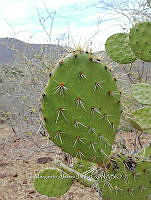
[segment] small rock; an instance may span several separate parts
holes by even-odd
[[[8,176],[6,173],[4,174],[0,174],[0,179],[2,179]]]
[[[40,164],[44,164],[50,162],[48,161],[52,161],[54,160],[50,157],[41,157],[37,159],[37,163]]]
[[[28,198],[32,199],[33,197],[32,196],[28,194],[27,197]]]
[[[19,175],[16,173],[11,176],[16,177]]]
[[[36,191],[32,190],[27,193],[31,194],[36,193],[34,192]]]
[[[29,161],[23,160],[23,163],[25,163],[29,164]]]
[[[0,150],[4,150],[4,144],[0,144]]]
[[[4,167],[9,165],[9,163],[6,163],[2,162],[1,164],[0,162],[0,167]]]
[[[27,180],[23,180],[23,184],[27,184]]]

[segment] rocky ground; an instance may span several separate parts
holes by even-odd
[[[29,199],[38,200],[98,200],[98,195],[93,189],[85,187],[79,183],[75,181],[68,192],[60,198],[51,198],[44,196],[40,194],[34,190],[34,179],[36,174],[42,170],[49,167],[54,167],[54,162],[56,158],[65,163],[64,154],[50,141],[45,137],[38,135],[23,135],[20,133],[18,133],[14,130],[7,124],[0,124],[0,200],[31,200]],[[134,143],[136,134],[133,132],[120,132],[116,134],[116,139],[114,147],[118,152],[120,147],[121,148],[119,144],[122,144],[128,147],[129,150],[134,148]],[[144,144],[151,142],[151,136],[143,134],[141,137],[141,143]]]
[[[0,124],[0,200],[31,200],[29,199],[38,200],[77,200],[81,199],[86,200],[86,199],[97,200],[98,196],[94,190],[90,188],[86,188],[79,183],[75,182],[70,189],[66,194],[59,198],[50,198],[42,195],[35,191],[33,183],[36,174],[42,170],[49,167],[54,167],[54,161],[57,155],[63,162],[64,158],[63,154],[59,153],[59,149],[46,139],[43,137],[36,138],[36,136],[33,137],[29,135],[26,137],[16,135],[13,131],[11,127],[5,124]],[[57,151],[59,154],[58,156]]]

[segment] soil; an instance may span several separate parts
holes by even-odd
[[[64,154],[46,137],[38,135],[24,135],[20,133],[16,133],[11,127],[6,124],[0,124],[0,200],[55,200],[99,200],[98,195],[96,191],[91,188],[87,188],[79,183],[75,181],[68,192],[62,196],[58,198],[52,198],[42,195],[35,191],[34,186],[34,181],[35,175],[46,168],[54,167],[54,162],[56,158],[65,163]],[[122,143],[130,149],[134,149],[134,142],[135,136],[134,132],[120,132],[116,134],[116,139],[114,147],[118,152],[119,144]],[[143,134],[141,137],[141,141],[142,145],[146,144],[147,142],[151,142],[151,137],[147,135]]]

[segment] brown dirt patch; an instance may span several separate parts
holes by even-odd
[[[35,191],[33,185],[34,179],[36,174],[45,168],[54,167],[54,161],[56,157],[60,160],[64,162],[64,154],[61,153],[58,147],[57,147],[50,141],[46,138],[38,135],[24,135],[13,132],[12,128],[5,124],[0,124],[0,200],[31,200],[29,199],[38,200],[87,200],[99,200],[98,195],[92,188],[87,188],[79,183],[78,182],[74,182],[70,189],[66,194],[59,198],[50,198],[42,195]],[[116,140],[114,146],[118,152],[119,144],[124,143],[129,149],[133,149],[134,147],[135,134],[131,132],[120,132],[116,134]],[[151,136],[144,134],[141,137],[141,141],[143,145],[151,141]]]

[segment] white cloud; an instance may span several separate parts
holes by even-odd
[[[79,45],[86,48],[86,47],[90,47],[91,48],[95,51],[102,50],[104,50],[104,46],[106,39],[110,36],[115,33],[122,32],[122,30],[120,26],[115,26],[113,22],[109,22],[105,24],[101,24],[98,30],[97,34],[95,34],[96,28],[98,28],[94,25],[93,25],[89,27],[83,27],[77,28],[77,27],[73,25],[69,27],[69,34],[70,42],[70,46],[75,47],[76,47]],[[48,43],[48,38],[44,31],[40,31],[42,32],[36,32],[32,34],[28,33],[30,32],[20,33],[18,36],[19,40],[20,39],[24,38],[24,41],[32,43]],[[62,34],[60,33],[66,33],[66,35],[68,31],[67,27],[66,27],[62,29],[56,28],[52,33],[52,38],[53,44],[55,40],[56,42],[56,37],[60,35]],[[60,41],[60,44],[64,45],[68,43],[67,38],[65,39],[67,40]]]
[[[68,7],[70,5],[74,4],[81,5],[79,4],[87,5],[88,2],[92,2],[89,0],[31,0],[29,1],[25,0],[1,0],[0,13],[0,27],[2,27],[0,33],[0,37],[15,37],[26,42],[35,43],[47,43],[48,39],[42,28],[38,23],[38,19],[36,7],[39,9],[44,8],[44,3],[48,9],[52,10],[53,9],[60,9],[59,11],[61,12],[60,8],[64,7]],[[77,46],[79,42],[83,46],[91,45],[90,44],[92,40],[92,46],[95,50],[99,50],[104,48],[104,44],[107,38],[114,33],[121,32],[120,24],[115,26],[115,21],[108,21],[101,24],[98,30],[98,34],[91,38],[91,37],[95,32],[97,27],[96,26],[97,19],[104,17],[104,13],[94,13],[89,14],[84,18],[81,19],[82,23],[86,23],[87,26],[81,27],[80,20],[75,22],[77,24],[71,23],[69,27],[71,35],[73,39],[72,42],[72,47],[74,42]],[[55,38],[63,33],[67,33],[67,26],[64,22],[65,25],[61,27],[61,31],[59,26],[53,26],[52,38],[54,42]],[[106,15],[105,18],[109,20],[109,16]],[[6,20],[10,23],[8,25],[5,20]],[[35,18],[37,18],[36,24],[35,22]]]
[[[73,4],[77,3],[75,4],[82,3],[87,3],[91,1],[89,0],[48,0],[50,1],[46,0],[41,1],[43,0],[33,0],[33,3],[39,8],[43,7],[45,3],[45,6],[46,4],[47,8],[54,9],[58,9],[65,6]]]
[[[18,22],[24,19],[29,16],[31,10],[30,3],[26,3],[28,2],[24,0],[16,1],[18,0],[1,0],[0,5],[0,18],[3,19],[11,20],[13,23],[13,21]]]

